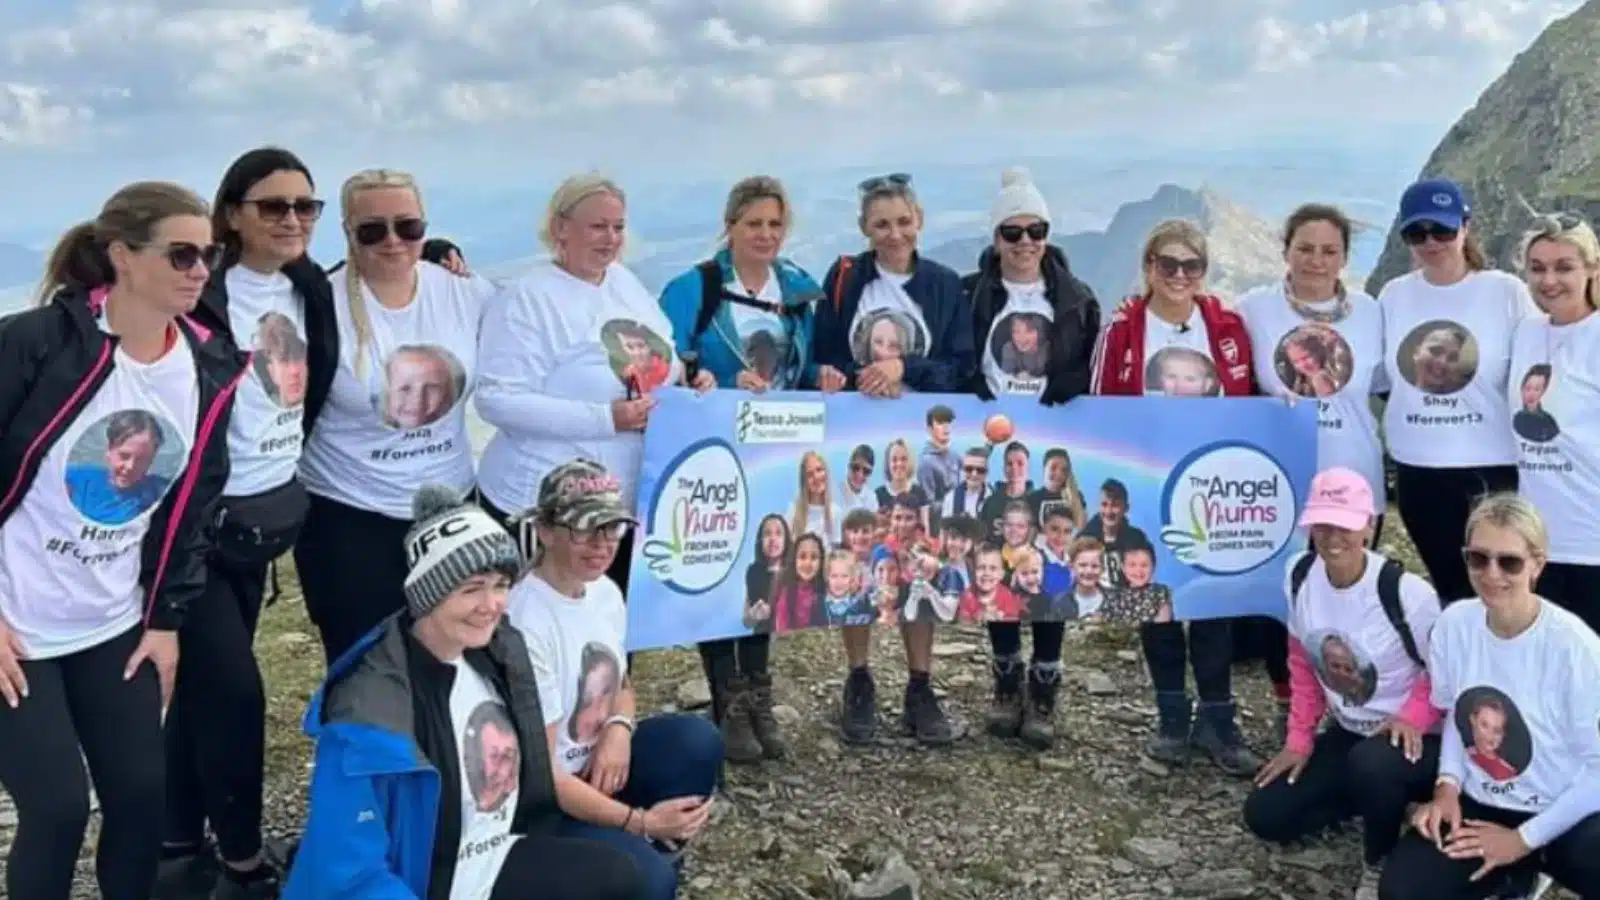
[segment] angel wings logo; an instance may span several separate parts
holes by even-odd
[[[701,594],[721,584],[732,570],[742,548],[748,519],[748,492],[743,467],[730,446],[722,440],[708,439],[689,446],[668,466],[659,481],[645,523],[647,529],[641,552],[652,575],[682,594]]]
[[[1294,536],[1296,500],[1288,474],[1276,460],[1254,446],[1226,441],[1198,449],[1175,466],[1164,487],[1161,506],[1163,521],[1161,540],[1180,562],[1213,575],[1232,575],[1250,571],[1275,557]]]

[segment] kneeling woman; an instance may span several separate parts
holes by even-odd
[[[562,836],[542,726],[545,718],[524,638],[504,620],[510,583],[521,563],[515,540],[479,507],[458,504],[451,489],[431,486],[419,491],[405,543],[409,569],[404,585],[407,607],[384,621],[340,657],[306,712],[306,732],[317,741],[307,826],[282,900],[413,898],[420,900],[646,900],[645,881],[629,856],[601,843]]]
[[[1438,597],[1426,582],[1368,548],[1377,517],[1369,480],[1351,469],[1333,468],[1316,475],[1300,525],[1310,528],[1314,552],[1291,566],[1287,592],[1289,599],[1290,728],[1284,749],[1263,768],[1244,807],[1245,823],[1259,838],[1276,842],[1292,842],[1357,815],[1363,820],[1365,869],[1356,900],[1375,898],[1381,863],[1396,845],[1409,802],[1425,800],[1431,792],[1439,755],[1438,714],[1430,704],[1430,680],[1424,665],[1429,635],[1441,612]],[[1334,721],[1318,735],[1317,726],[1330,710]],[[1399,610],[1403,631],[1387,610]]]
[[[1438,780],[1430,803],[1418,808],[1412,819],[1416,830],[1400,841],[1384,869],[1379,896],[1385,900],[1425,897],[1435,900],[1463,900],[1525,893],[1541,870],[1580,897],[1600,897],[1600,692],[1600,639],[1576,616],[1535,594],[1532,588],[1547,560],[1548,534],[1539,514],[1524,498],[1501,493],[1482,499],[1468,518],[1463,555],[1476,598],[1454,602],[1437,621],[1431,647],[1432,704],[1447,712]]]
[[[620,587],[606,575],[621,541],[634,523],[621,498],[621,483],[597,462],[577,460],[553,469],[540,484],[537,507],[524,516],[537,528],[538,562],[512,593],[510,619],[526,637],[542,705],[557,802],[566,817],[560,833],[606,844],[630,856],[645,880],[644,898],[668,900],[676,896],[678,877],[674,854],[706,826],[723,757],[723,743],[717,727],[704,717],[662,714],[635,723],[636,698],[628,677],[625,638],[626,613]]]

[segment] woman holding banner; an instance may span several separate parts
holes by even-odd
[[[1025,170],[1009,169],[1002,174],[1002,188],[991,209],[992,244],[980,254],[978,271],[965,277],[964,284],[973,312],[974,333],[982,338],[981,363],[968,385],[985,400],[1008,396],[1033,398],[1046,405],[1057,405],[1089,392],[1094,344],[1100,329],[1100,307],[1089,286],[1074,276],[1063,250],[1049,243],[1050,217],[1046,201]],[[1025,743],[1044,750],[1054,743],[1053,712],[1062,669],[1063,621],[1040,621],[1032,623],[1032,658],[1024,673],[1019,622],[995,622],[988,625],[993,654],[994,696],[986,719],[989,733],[1002,737],[1021,737]],[[1028,447],[1016,442],[1004,452],[1007,485],[991,496],[984,519],[997,519],[1011,493],[1028,499],[1037,522],[1045,491],[1032,492],[1027,479]]]
[[[1209,261],[1204,233],[1186,220],[1167,220],[1152,230],[1142,253],[1144,292],[1120,306],[1096,349],[1093,393],[1104,395],[1248,396],[1256,392],[1250,364],[1251,340],[1242,319],[1202,289]],[[1155,760],[1175,764],[1187,763],[1192,746],[1204,752],[1224,771],[1239,777],[1252,776],[1262,761],[1240,741],[1231,686],[1233,622],[1226,619],[1207,619],[1185,622],[1146,622],[1140,627],[1143,649],[1156,691],[1159,725],[1144,751]],[[1193,668],[1199,699],[1198,711],[1192,709],[1184,670],[1186,658]]]
[[[677,277],[663,291],[659,305],[672,327],[677,352],[697,357],[702,374],[720,384],[757,392],[819,387],[812,351],[813,307],[820,291],[809,274],[780,254],[792,220],[792,207],[784,186],[775,178],[754,175],[733,185],[723,210],[723,247],[711,258]],[[788,749],[775,718],[769,662],[771,636],[760,633],[704,643],[699,648],[711,691],[713,716],[722,728],[728,761],[742,764],[786,756]],[[815,507],[824,520],[835,514],[830,500],[797,509],[797,518]],[[823,390],[838,390],[843,381],[822,381]],[[747,606],[773,598],[746,597]],[[806,488],[807,474],[801,471],[801,490]]]
[[[969,377],[974,352],[968,308],[955,272],[916,253],[924,214],[909,175],[896,173],[867,179],[858,184],[860,230],[869,243],[866,252],[837,260],[824,279],[826,295],[817,312],[817,358],[824,388],[836,383],[875,397],[899,397],[903,391],[957,392]],[[952,727],[931,689],[933,622],[903,623],[902,635],[909,672],[903,719],[906,729],[925,745],[945,745],[955,738]],[[849,668],[843,691],[840,737],[849,744],[872,741],[877,725],[876,686],[870,670],[870,626],[843,626],[841,633]],[[916,464],[903,441],[884,454],[890,488],[877,490],[880,510],[896,485],[925,496],[928,492],[914,480]],[[947,472],[955,458],[949,444],[950,421],[944,415],[928,416],[929,440],[920,453],[929,468]],[[923,497],[925,518],[943,499],[943,495]],[[949,484],[948,479],[932,479],[930,483]]]

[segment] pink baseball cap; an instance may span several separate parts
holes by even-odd
[[[1302,528],[1320,524],[1353,531],[1366,528],[1376,514],[1372,489],[1364,477],[1348,468],[1334,467],[1318,473],[1312,480],[1309,498],[1298,523]]]

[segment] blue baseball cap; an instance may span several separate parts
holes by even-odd
[[[1452,181],[1444,179],[1427,179],[1415,183],[1406,189],[1401,198],[1398,228],[1402,230],[1418,222],[1432,222],[1448,228],[1460,229],[1470,216],[1470,210],[1460,186]]]

